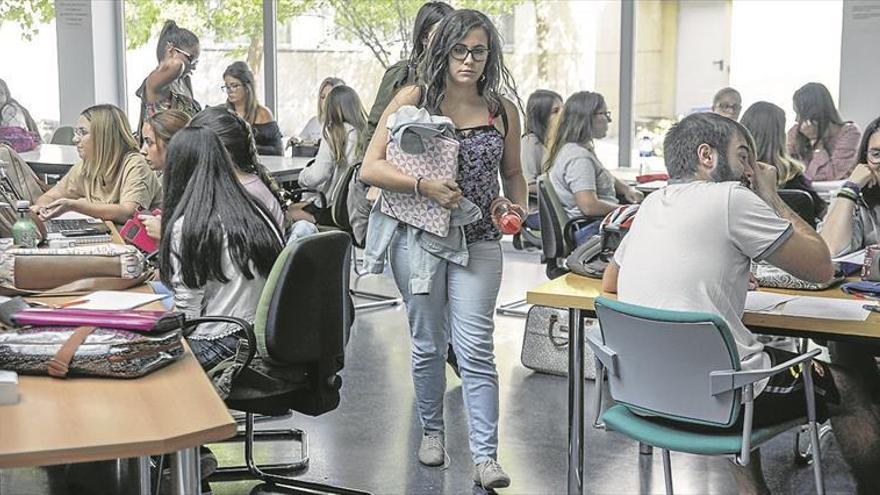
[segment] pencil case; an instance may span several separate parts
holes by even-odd
[[[11,315],[11,320],[18,326],[59,327],[93,326],[141,332],[158,333],[170,331],[182,327],[184,320],[183,313],[173,312],[142,310],[96,310],[71,308],[53,309],[29,308],[20,310]]]
[[[147,271],[144,257],[136,247],[113,244],[104,244],[69,248],[13,248],[0,252],[0,287],[3,293],[25,293],[29,291],[42,291],[52,289],[85,279],[101,278],[118,280],[116,286],[135,285],[124,282],[137,280]],[[115,286],[105,288],[120,290]]]

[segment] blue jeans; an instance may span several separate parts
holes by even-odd
[[[576,247],[581,245],[590,238],[595,235],[599,233],[599,229],[602,221],[597,221],[586,225],[578,229],[574,233],[574,238]]]
[[[494,311],[502,275],[502,256],[500,243],[496,241],[481,242],[468,245],[469,264],[465,267],[443,260],[438,269],[428,294],[412,295],[409,290],[410,281],[406,236],[396,233],[390,247],[391,264],[395,280],[406,304],[412,340],[412,369],[417,405],[423,430],[430,433],[444,432],[443,408],[446,386],[445,363],[449,339],[457,357],[461,375],[463,400],[468,420],[469,442],[474,464],[497,458],[499,389],[494,354]]]
[[[210,370],[221,362],[235,355],[237,351],[239,339],[244,338],[242,330],[230,335],[213,340],[195,339],[187,339],[190,348],[197,360],[204,370]]]

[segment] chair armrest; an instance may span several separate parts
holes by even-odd
[[[245,330],[249,348],[247,357],[244,363],[244,367],[248,367],[256,352],[257,343],[255,333],[252,325],[248,322],[240,318],[224,316],[207,316],[191,319],[185,321],[183,326],[184,330],[184,335],[189,335],[196,326],[204,323],[215,322],[230,323],[236,325]]]
[[[596,357],[610,373],[616,375],[617,369],[617,353],[600,341],[598,330],[586,332],[586,342],[593,352]]]
[[[581,227],[588,225],[596,221],[600,221],[605,217],[599,217],[579,216],[568,220],[563,227],[563,239],[565,243],[570,249],[574,249],[575,245],[574,232]]]
[[[768,369],[745,371],[736,371],[732,370],[714,371],[710,372],[710,380],[711,394],[714,396],[733,390],[742,388],[745,386],[781,373],[793,366],[813,359],[821,353],[821,349],[814,349],[814,350],[791,359]]]
[[[301,198],[304,193],[314,193],[319,195],[320,200],[320,204],[328,208],[328,205],[325,193],[313,188],[298,188],[300,187],[288,190],[289,193],[294,202],[300,202]]]

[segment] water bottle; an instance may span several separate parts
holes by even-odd
[[[30,202],[25,200],[15,201],[15,208],[19,216],[12,229],[14,244],[22,247],[33,248],[37,246],[41,240],[40,231],[30,216]]]
[[[492,204],[490,208],[493,223],[504,234],[511,235],[519,233],[522,228],[523,218],[522,213],[522,208],[514,204],[504,197],[498,197]]]
[[[639,175],[644,175],[649,172],[650,168],[648,161],[649,157],[653,156],[653,143],[649,135],[644,135],[641,139],[638,146],[640,161],[640,166]]]

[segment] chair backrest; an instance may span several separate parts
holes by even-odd
[[[336,369],[329,371],[343,356],[344,347],[347,342],[353,318],[351,311],[349,289],[351,240],[347,233],[334,231],[316,234],[298,239],[284,249],[275,263],[263,291],[255,317],[254,326],[261,355],[278,365],[299,365],[316,363],[329,374],[335,373]]]
[[[550,181],[548,174],[543,174],[538,181],[538,200],[541,229],[542,250],[547,263],[555,263],[557,259],[567,256],[563,231],[567,216]]]
[[[811,195],[805,191],[797,189],[782,189],[778,191],[780,199],[811,226],[815,229],[816,225],[817,208]]]
[[[61,126],[54,131],[50,141],[51,144],[66,145],[73,145],[74,129],[70,126]]]
[[[635,412],[697,424],[725,427],[732,426],[738,419],[740,408],[740,390],[726,392],[715,396],[711,395],[710,376],[711,371],[740,370],[740,362],[735,342],[726,324],[719,316],[707,313],[685,312],[647,308],[600,297],[595,302],[603,344],[616,354],[616,371],[607,373],[612,398]]]
[[[348,203],[349,189],[352,178],[359,164],[346,167],[339,176],[331,194],[334,200],[331,206],[331,213],[335,226],[346,232],[351,233],[352,227],[349,220]]]

